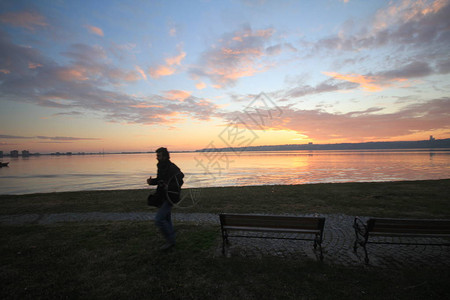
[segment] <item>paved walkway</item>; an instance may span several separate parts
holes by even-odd
[[[394,268],[399,267],[406,267],[419,268],[425,265],[429,266],[450,267],[450,246],[438,246],[369,244],[368,249],[371,266]],[[352,226],[354,217],[340,214],[320,215],[326,217],[323,245],[324,261],[331,263],[346,265],[364,265],[364,254],[363,249],[359,249],[356,255],[353,251],[354,233]],[[230,239],[229,256],[237,255],[257,258],[268,255],[299,258],[306,257],[317,259],[317,255],[312,246],[312,242],[306,241],[263,239]],[[127,221],[150,221],[154,220],[155,213],[138,212],[132,213],[113,213],[92,212],[86,213],[33,214],[0,216],[0,224],[13,225],[34,224],[45,225],[63,222]],[[217,214],[194,213],[173,213],[174,222],[187,222],[197,224],[214,224],[219,225],[219,219]],[[221,255],[221,242],[217,246],[215,255]],[[361,216],[362,221],[367,219]]]

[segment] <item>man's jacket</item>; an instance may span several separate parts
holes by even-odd
[[[150,180],[150,185],[158,185],[157,189],[157,193],[168,194],[168,195],[173,203],[177,203],[179,201],[181,186],[183,183],[184,174],[181,171],[176,165],[169,160],[157,163],[157,177]]]

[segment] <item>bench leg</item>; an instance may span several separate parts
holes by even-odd
[[[320,260],[323,261],[323,257],[324,259],[322,248],[321,243],[319,243],[320,255]]]
[[[319,255],[321,261],[323,261],[323,253],[322,248],[321,241],[320,237],[316,236],[316,238],[314,240],[314,248],[316,251],[317,245],[319,245],[320,255],[320,257]]]
[[[228,236],[225,234],[223,234],[222,247],[222,254],[225,255],[225,251],[226,245],[229,245]]]

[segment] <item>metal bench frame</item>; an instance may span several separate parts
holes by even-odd
[[[379,236],[388,237],[401,237],[416,238],[420,237],[433,238],[450,238],[450,220],[428,219],[405,219],[383,218],[369,218],[366,224],[356,216],[353,226],[355,233],[354,252],[356,253],[359,244],[364,249],[365,255],[365,264],[369,263],[367,248],[367,244],[387,244],[410,245],[429,245],[450,246],[450,243],[444,242],[436,243],[406,242],[385,241],[369,240],[370,237],[375,237]]]
[[[283,239],[292,240],[309,240],[314,241],[314,249],[316,249],[318,244],[320,251],[320,260],[323,260],[322,243],[325,220],[325,217],[305,217],[291,216],[269,215],[247,214],[235,214],[221,213],[220,218],[222,237],[222,254],[225,255],[226,245],[229,245],[229,237],[250,238]],[[243,231],[261,232],[282,233],[289,233],[305,235],[313,235],[313,237],[309,238],[299,236],[291,237],[252,235],[232,234],[232,232],[241,232]]]

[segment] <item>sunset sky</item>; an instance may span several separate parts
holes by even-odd
[[[5,154],[14,149],[35,152],[91,152],[152,151],[163,145],[173,151],[232,146],[413,140],[450,138],[450,0],[394,1],[343,0],[303,1],[248,0],[222,1],[98,1],[40,0],[36,1],[2,0],[0,6],[0,148]]]

